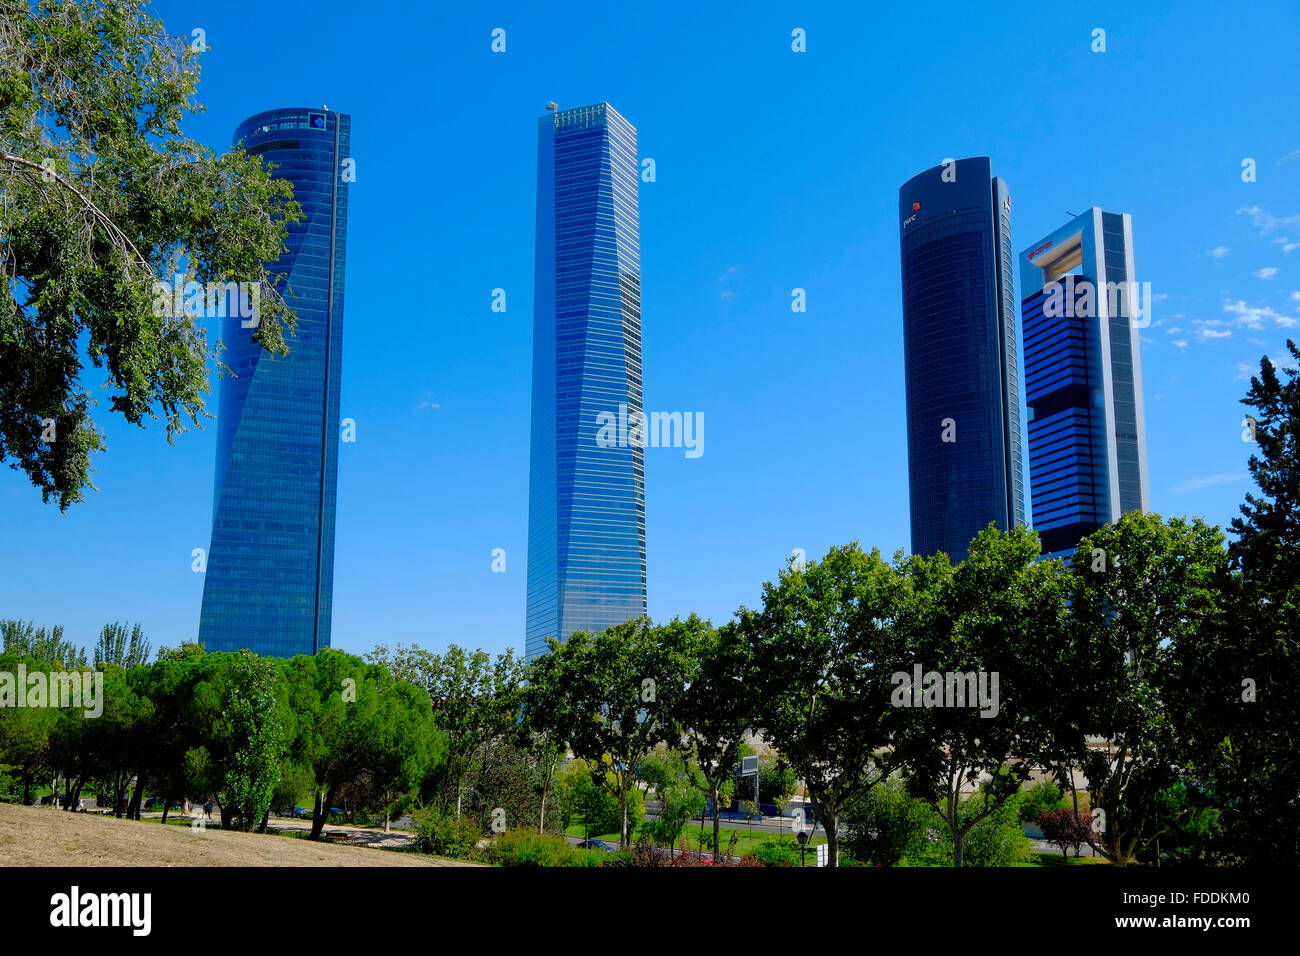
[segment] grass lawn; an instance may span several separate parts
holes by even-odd
[[[744,856],[755,851],[766,841],[782,840],[798,848],[793,833],[777,834],[755,830],[751,833],[746,826],[729,827],[721,826],[719,833],[721,847],[725,851],[734,832],[739,836],[733,853],[738,856]],[[699,850],[700,829],[698,820],[683,829],[687,850]],[[575,814],[572,822],[566,831],[567,836],[583,838],[587,836],[581,814]],[[589,838],[602,840],[618,846],[619,834],[615,832],[602,834],[591,833]],[[826,842],[825,836],[814,836],[808,843],[809,848]],[[712,833],[711,820],[705,822],[705,831],[710,837]]]

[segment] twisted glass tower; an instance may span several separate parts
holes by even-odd
[[[607,103],[548,113],[539,120],[526,645],[528,658],[545,652],[547,636],[565,640],[576,630],[596,631],[646,614],[646,564],[643,450],[619,427],[617,441],[598,440],[601,413],[625,420],[642,409],[637,143],[635,129]]]
[[[1010,198],[1005,181],[992,176],[988,157],[951,160],[915,176],[899,189],[912,551],[923,556],[944,551],[956,562],[965,558],[971,538],[992,522],[1005,531],[1025,523],[1025,492],[1022,459],[1021,400],[1010,228]]]
[[[285,253],[267,268],[287,276],[288,302],[298,316],[296,335],[287,338],[288,356],[276,356],[262,349],[236,315],[223,319],[224,359],[234,373],[220,384],[212,537],[207,562],[199,637],[209,651],[248,648],[266,657],[311,654],[330,643],[347,205],[347,187],[342,168],[350,146],[350,116],[335,111],[289,108],[255,114],[236,128],[234,144],[276,166],[274,177],[291,179],[305,218],[289,228]]]

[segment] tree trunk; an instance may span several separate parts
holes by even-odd
[[[630,844],[628,829],[627,800],[627,791],[625,786],[620,786],[620,793],[621,819],[620,842],[620,849],[627,849]]]
[[[269,807],[264,813],[256,832],[265,835],[269,820]]]
[[[325,821],[324,795],[322,791],[318,789],[315,792],[315,801],[310,838],[313,840],[320,840]]]
[[[720,803],[718,787],[714,785],[711,793],[713,809],[713,856],[715,863],[720,862]]]
[[[164,826],[167,821],[171,800],[168,798],[164,798],[164,808],[161,822]]]
[[[229,830],[233,828],[233,824],[234,808],[218,800],[221,817],[221,826],[223,830]]]
[[[828,858],[827,867],[839,867],[838,858],[839,842],[837,828],[837,818],[835,814],[823,811],[826,818],[822,821],[827,830]]]
[[[25,769],[23,773],[23,806],[31,804],[31,773]]]
[[[143,772],[138,772],[136,776],[136,784],[128,810],[128,817],[139,821],[141,812],[141,805],[145,780],[145,776]]]
[[[959,832],[954,834],[954,866],[959,868],[964,866],[964,833]]]

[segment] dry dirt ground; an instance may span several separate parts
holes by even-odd
[[[147,820],[135,821],[62,811],[46,807],[25,807],[0,802],[0,867],[25,866],[446,866],[474,865],[455,861],[365,847],[322,844],[287,836],[210,830],[202,831]]]

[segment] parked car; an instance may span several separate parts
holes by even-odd
[[[586,839],[577,844],[577,848],[602,850],[606,852],[615,852],[615,846],[605,841],[594,839]]]
[[[291,814],[292,818],[297,819],[309,819],[311,811],[306,808],[294,805],[292,809]]]

